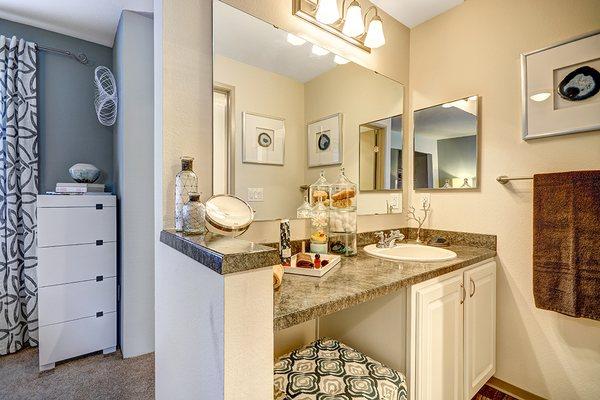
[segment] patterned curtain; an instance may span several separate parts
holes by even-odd
[[[36,210],[36,198],[38,191],[38,144],[36,44],[0,35],[0,231],[0,355],[16,352],[26,345],[37,345],[38,333],[37,303]]]

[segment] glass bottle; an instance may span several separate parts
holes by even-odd
[[[308,196],[306,193],[304,196],[304,200],[301,206],[297,208],[297,218],[300,219],[307,219],[311,217],[312,208],[309,202],[308,201]]]
[[[349,180],[345,174],[344,168],[342,167],[337,181],[330,186],[330,219],[329,223],[330,237],[330,246],[331,252],[348,256],[356,255],[357,251],[357,194],[358,192],[357,185]]]
[[[329,233],[329,209],[324,205],[323,201],[318,201],[312,209],[311,216],[311,225],[310,248],[312,253],[316,253],[323,254],[327,253],[327,248]]]
[[[176,175],[175,182],[175,227],[176,231],[183,231],[183,220],[182,211],[184,204],[188,202],[189,198],[189,193],[194,193],[198,192],[198,179],[196,175],[193,171],[193,157],[185,156],[181,158],[181,166],[182,170]]]
[[[309,194],[310,204],[313,208],[320,200],[327,208],[329,205],[329,193],[330,185],[324,175],[324,170],[320,170],[320,176],[314,183],[309,186]]]
[[[205,205],[200,200],[200,194],[193,192],[189,192],[189,201],[185,203],[182,208],[183,230],[184,234],[189,235],[205,234]]]

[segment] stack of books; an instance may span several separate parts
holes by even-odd
[[[55,191],[56,193],[65,194],[99,194],[104,192],[105,188],[105,184],[83,183],[57,183]]]

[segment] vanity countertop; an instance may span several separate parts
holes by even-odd
[[[355,257],[342,258],[342,262],[331,271],[321,278],[288,274],[284,274],[283,282],[279,290],[274,293],[274,329],[279,330],[339,311],[393,292],[405,287],[437,277],[496,256],[496,251],[488,248],[453,245],[446,248],[457,253],[458,258],[443,262],[405,262],[389,261],[369,256],[361,248]]]
[[[160,237],[160,241],[220,274],[227,274],[271,266],[280,263],[279,251],[272,247],[240,239],[208,234],[188,236],[173,230],[162,230]]]

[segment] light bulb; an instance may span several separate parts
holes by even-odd
[[[384,36],[382,20],[376,15],[369,24],[364,44],[370,48],[379,48],[385,44],[385,36]]]
[[[287,42],[294,46],[298,46],[302,45],[306,43],[306,40],[303,39],[290,33],[288,33],[287,36]]]
[[[311,50],[312,54],[319,56],[323,56],[328,54],[329,52],[329,51],[320,47],[316,45],[313,45]]]
[[[362,11],[359,3],[355,0],[350,4],[347,10],[344,25],[342,31],[346,36],[352,37],[356,37],[364,33],[365,28],[362,16]]]
[[[334,60],[335,63],[341,65],[343,65],[349,63],[349,60],[346,59],[338,55],[335,55]]]
[[[546,92],[542,92],[540,93],[535,94],[531,96],[530,95],[530,99],[537,102],[541,102],[547,100],[551,95],[551,93]]]
[[[316,16],[315,15],[316,20],[324,24],[332,24],[339,20],[340,16],[338,7],[337,0],[319,0],[317,5]]]

